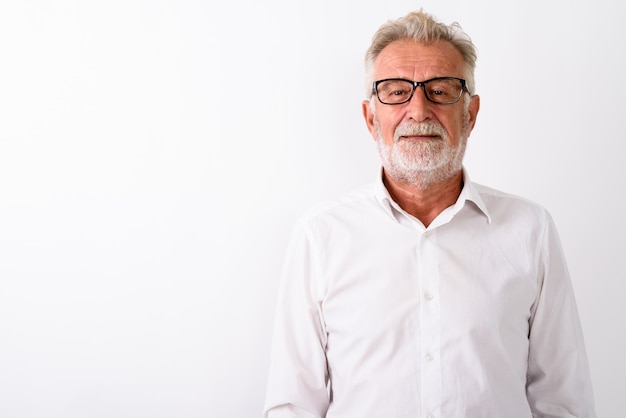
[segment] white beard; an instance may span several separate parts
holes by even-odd
[[[377,143],[383,166],[388,175],[397,181],[409,183],[421,189],[425,189],[435,184],[443,182],[451,178],[462,170],[462,164],[469,134],[468,114],[464,122],[458,146],[450,146],[447,140],[448,135],[444,128],[438,123],[430,121],[419,123],[400,123],[394,133],[394,143],[390,146],[384,143],[376,116],[374,121],[378,138]],[[425,141],[413,141],[399,139],[406,135],[437,135],[441,138]]]

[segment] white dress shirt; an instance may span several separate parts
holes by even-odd
[[[392,201],[380,178],[376,182],[313,209],[298,220],[293,232],[281,280],[264,417],[269,418],[472,418],[595,417],[588,365],[574,296],[560,242],[551,217],[545,209],[529,201],[470,182],[465,171],[465,185],[456,203],[442,212],[427,228]]]

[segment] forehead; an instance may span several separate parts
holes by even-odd
[[[407,78],[417,81],[444,76],[452,76],[463,78],[464,62],[461,53],[450,43],[446,41],[436,41],[429,43],[417,42],[412,40],[405,39],[392,42],[381,51],[375,62],[375,79],[392,78]]]

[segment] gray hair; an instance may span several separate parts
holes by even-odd
[[[374,64],[378,56],[385,47],[397,40],[408,39],[420,42],[429,43],[437,41],[446,41],[451,43],[461,54],[465,63],[464,76],[467,82],[468,91],[473,95],[475,87],[474,73],[477,57],[476,49],[469,36],[464,32],[459,24],[455,22],[450,25],[446,25],[438,21],[430,15],[421,10],[410,13],[396,20],[389,21],[381,26],[374,35],[370,46],[365,55],[366,97],[371,97],[374,68]]]

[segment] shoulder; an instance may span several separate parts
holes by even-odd
[[[472,183],[472,186],[482,201],[492,221],[497,224],[509,224],[513,223],[521,226],[540,225],[544,226],[548,224],[552,224],[552,218],[546,207],[539,203],[528,198],[518,195],[493,188],[480,184]]]
[[[337,196],[321,201],[309,208],[300,215],[296,222],[302,226],[307,226],[337,223],[344,223],[361,219],[363,215],[368,216],[380,209],[381,206],[377,197],[375,184],[371,183],[355,188]]]
[[[301,222],[323,217],[331,217],[346,211],[351,211],[358,207],[366,206],[370,205],[376,201],[376,197],[374,184],[368,184],[352,189],[344,193],[328,199],[323,200],[310,207],[301,214],[299,218]]]
[[[501,207],[511,209],[516,209],[533,212],[542,213],[548,212],[544,206],[537,202],[522,196],[500,190],[476,183],[472,183],[474,188],[481,198],[490,209],[497,209]]]

